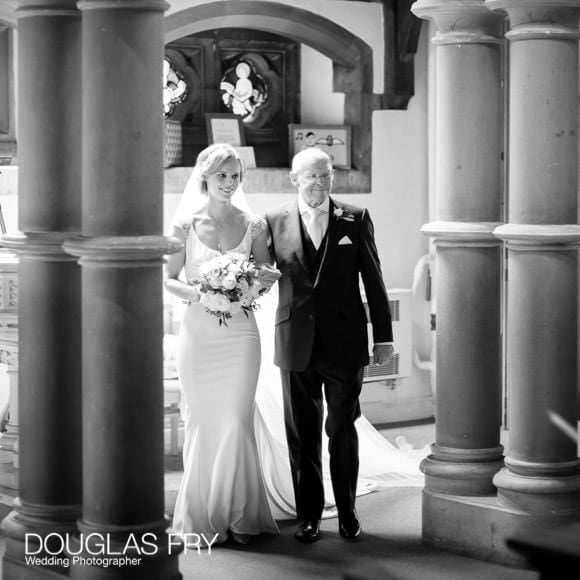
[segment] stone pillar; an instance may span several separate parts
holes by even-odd
[[[500,505],[529,514],[561,518],[580,513],[580,466],[574,442],[559,428],[553,417],[576,425],[576,393],[578,382],[578,308],[578,264],[577,245],[580,238],[580,228],[577,224],[578,160],[578,24],[580,1],[561,0],[538,2],[533,1],[487,0],[489,8],[507,11],[511,28],[506,35],[510,42],[509,181],[509,223],[496,229],[496,235],[507,242],[509,263],[507,318],[507,376],[509,444],[504,468],[495,477]]]
[[[501,93],[500,84],[501,46],[499,38],[501,19],[489,12],[480,0],[468,0],[450,3],[442,0],[421,0],[413,5],[413,12],[419,17],[433,19],[437,33],[432,40],[436,47],[435,174],[436,217],[434,221],[425,225],[422,231],[433,237],[436,249],[435,281],[436,285],[436,441],[422,466],[426,479],[424,499],[424,536],[429,539],[433,517],[430,494],[455,494],[471,496],[496,493],[492,483],[493,476],[502,465],[502,448],[500,444],[501,390],[500,361],[500,244],[491,234],[500,221],[501,167]]]
[[[482,0],[420,0],[411,7],[416,16],[434,21],[435,83],[434,137],[435,165],[435,219],[421,229],[433,239],[436,252],[434,281],[436,301],[436,440],[421,467],[426,476],[422,508],[424,541],[464,551],[470,528],[465,526],[473,499],[482,496],[494,497],[493,475],[503,466],[503,449],[500,443],[501,407],[501,344],[500,340],[501,270],[501,244],[492,234],[501,221],[501,179],[502,120],[501,65],[502,59],[501,18],[485,8]]]
[[[163,57],[163,12],[167,6],[162,0],[84,0],[78,3],[82,12],[83,176],[82,239],[67,241],[66,250],[79,257],[83,275],[82,335],[83,343],[83,504],[79,538],[107,538],[106,555],[120,553],[140,559],[138,565],[101,567],[73,563],[70,576],[84,580],[122,578],[154,578],[158,580],[182,578],[178,570],[178,548],[169,544],[164,509],[164,454],[162,348],[163,325],[162,288],[162,256],[178,248],[178,242],[162,237],[163,155],[162,61]],[[91,558],[94,548],[81,541],[81,556]],[[155,550],[144,543],[154,542]]]
[[[33,533],[44,539],[49,532],[65,534],[75,530],[81,502],[80,363],[80,270],[74,259],[63,252],[63,240],[80,230],[80,96],[78,91],[80,70],[80,19],[74,0],[20,0],[17,4],[17,73],[19,101],[17,123],[19,174],[19,235],[4,237],[2,243],[18,255],[18,323],[19,495],[12,511],[1,525],[7,544],[3,560],[3,575],[7,578],[40,578],[50,574],[49,570],[25,564],[25,535]],[[30,542],[28,547],[36,549],[37,542]]]

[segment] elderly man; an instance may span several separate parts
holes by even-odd
[[[363,369],[369,360],[366,314],[360,292],[359,277],[363,280],[373,331],[373,362],[384,365],[392,356],[392,328],[388,300],[374,238],[373,225],[367,210],[338,202],[329,196],[334,177],[331,159],[322,149],[312,147],[297,153],[293,159],[290,178],[298,193],[297,199],[265,215],[270,228],[272,254],[282,274],[279,284],[279,302],[276,317],[275,363],[281,368],[284,399],[285,422],[299,527],[294,537],[300,542],[311,543],[319,538],[324,499],[321,460],[321,449],[324,391],[328,413],[325,428],[329,438],[330,469],[335,500],[339,516],[339,532],[344,538],[353,539],[362,531],[355,509],[355,500],[359,461],[357,433],[354,424],[360,413],[359,397],[362,385]]]

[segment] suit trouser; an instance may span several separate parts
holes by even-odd
[[[354,422],[360,415],[359,397],[362,386],[363,368],[341,369],[334,364],[312,361],[303,372],[281,370],[284,400],[285,422],[298,520],[313,520],[320,519],[324,506],[324,495],[321,458],[321,450],[323,411],[322,388],[327,402],[327,417],[324,428],[329,439],[330,470],[335,501],[339,514],[346,514],[354,510],[359,463],[358,454],[358,438]]]

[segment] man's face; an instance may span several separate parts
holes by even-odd
[[[333,177],[333,173],[332,166],[324,159],[313,159],[311,160],[306,160],[298,170],[290,174],[290,178],[293,184],[297,189],[299,194],[310,207],[317,207],[323,203],[328,197],[332,187]]]

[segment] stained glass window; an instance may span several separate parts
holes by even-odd
[[[187,83],[182,75],[176,70],[168,59],[164,59],[163,64],[163,98],[164,114],[165,118],[170,118],[176,107],[187,99],[189,93],[189,89]]]
[[[268,93],[267,84],[264,79],[257,71],[253,63],[248,60],[238,60],[235,64],[226,71],[221,80],[220,85],[221,94],[223,102],[228,110],[242,118],[244,122],[248,123],[253,121],[258,114],[259,110],[268,100]]]

